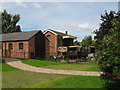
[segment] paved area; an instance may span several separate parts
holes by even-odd
[[[14,59],[8,58],[4,58],[6,63],[16,68],[18,68],[22,70],[30,71],[35,72],[45,73],[52,74],[61,74],[72,75],[76,75],[89,76],[99,76],[103,73],[101,72],[95,72],[81,71],[67,70],[62,70],[50,69],[35,67],[30,65],[24,64],[22,63],[20,59]]]

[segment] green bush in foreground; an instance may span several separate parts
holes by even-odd
[[[97,36],[97,58],[99,61],[99,65],[100,69],[105,73],[102,76],[103,78],[107,80],[109,79],[116,80],[120,80],[120,12],[116,13],[111,11],[109,15],[107,12],[104,16],[100,16],[102,17],[102,21],[101,26],[96,36]]]

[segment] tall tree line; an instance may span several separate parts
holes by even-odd
[[[0,12],[1,14],[1,19],[0,17],[1,20],[0,25],[2,29],[2,32],[0,32],[1,33],[10,33],[17,32],[21,32],[21,30],[20,25],[17,25],[17,23],[18,23],[20,19],[20,15],[18,14],[14,15],[10,14],[5,10]]]

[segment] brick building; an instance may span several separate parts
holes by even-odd
[[[13,33],[1,34],[0,36],[2,36],[2,50],[0,52],[0,56],[7,57],[23,58],[44,58],[48,56],[49,56],[49,41],[44,35],[41,31],[28,31],[26,32],[17,32]]]
[[[45,31],[44,32],[45,36],[49,39],[50,43],[49,46],[50,44],[50,56],[57,56],[58,52],[58,47],[65,46],[73,46],[73,40],[78,38],[70,35],[68,35],[67,31],[64,33],[59,32],[54,30],[49,29]]]

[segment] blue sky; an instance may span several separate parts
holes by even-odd
[[[99,28],[100,20],[100,14],[104,14],[104,13],[106,9],[109,13],[110,10],[117,11],[118,11],[118,3],[116,2],[8,2],[2,4],[2,9],[7,9],[8,12],[12,14],[20,14],[21,19],[20,20],[18,24],[22,25],[21,26],[22,31],[43,30],[42,31],[49,29],[57,30],[60,31],[64,32],[67,30],[69,33],[70,34],[74,36],[77,36],[79,41],[85,37],[85,36],[90,35],[94,36],[95,35],[91,33],[98,28]]]

